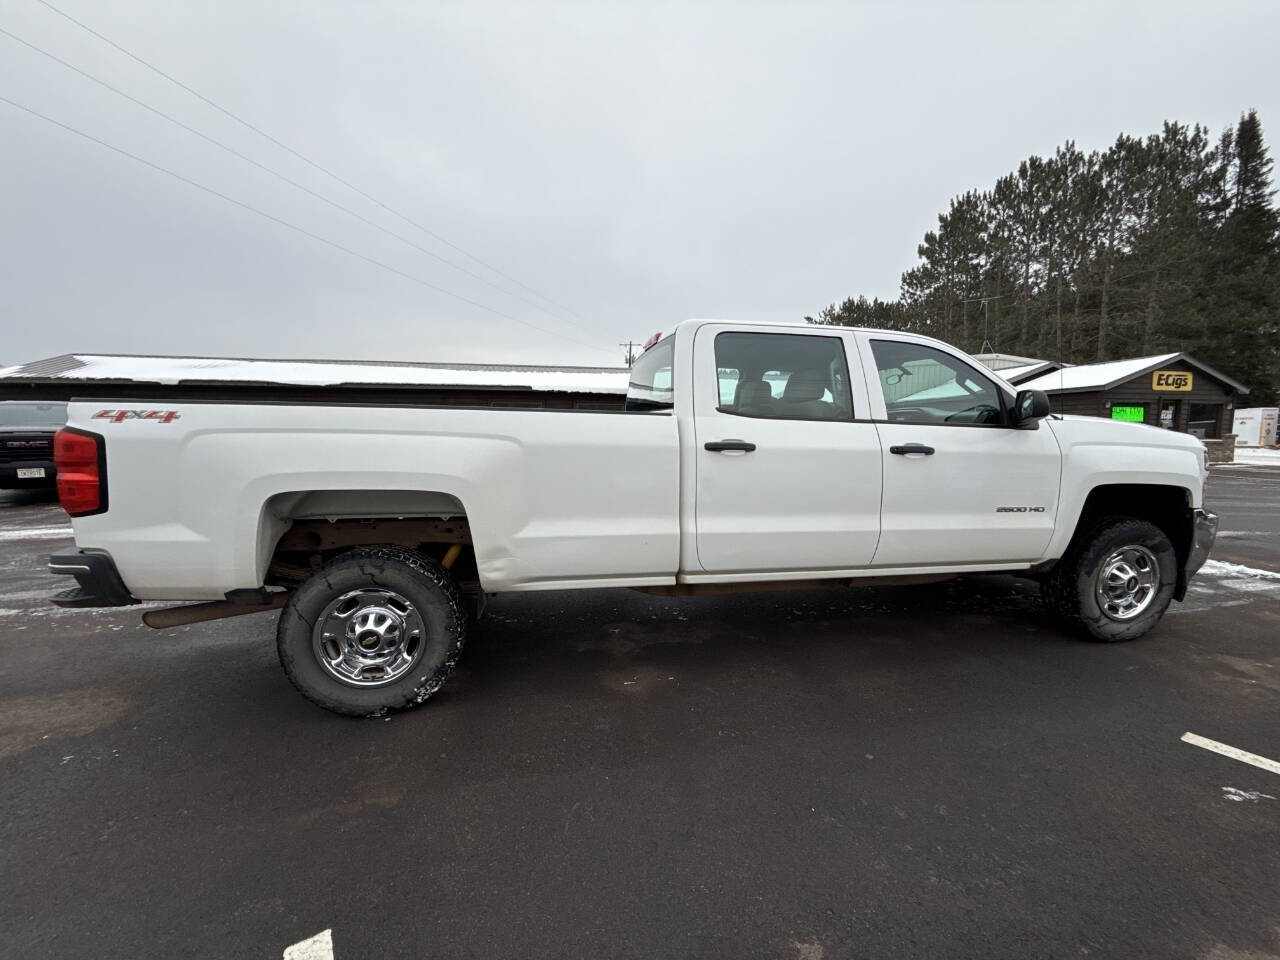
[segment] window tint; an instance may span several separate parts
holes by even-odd
[[[635,361],[630,374],[625,406],[625,411],[640,411],[669,410],[673,408],[673,375],[674,337],[669,337],[646,351]]]
[[[874,340],[871,344],[889,421],[910,423],[975,424],[998,425],[1004,422],[1001,393],[995,384],[966,363],[942,351],[918,343]]]
[[[721,367],[717,369],[719,400],[719,407],[728,407],[732,405],[737,394],[737,387],[739,380],[739,370],[735,368],[729,369]]]
[[[65,403],[52,402],[48,403],[19,401],[0,403],[0,429],[38,429],[42,430],[57,429],[65,425],[67,418],[67,407]]]
[[[744,416],[787,419],[852,420],[852,410],[848,370],[841,338],[804,335],[726,332],[717,335],[715,341],[719,406],[721,412]]]

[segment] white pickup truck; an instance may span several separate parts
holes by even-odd
[[[448,679],[486,594],[521,591],[629,587],[676,594],[786,586],[905,582],[996,571],[1036,578],[1050,609],[1099,640],[1129,640],[1151,629],[1209,555],[1218,522],[1201,507],[1208,460],[1199,439],[1157,428],[1092,418],[1052,416],[1045,393],[1015,390],[952,346],[926,337],[865,329],[688,321],[652,345],[635,363],[624,409],[597,411],[384,404],[72,402],[55,454],[61,500],[73,518],[77,549],[53,556],[49,568],[79,581],[53,601],[66,606],[112,606],[152,600],[207,601],[144,616],[157,627],[282,607],[278,628],[279,659],[298,690],[323,707],[346,714],[373,715],[423,702]]]

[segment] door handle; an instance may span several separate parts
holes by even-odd
[[[746,452],[752,452],[756,450],[756,444],[738,439],[727,439],[720,441],[712,441],[704,443],[704,449],[713,452],[735,451]]]
[[[903,445],[894,445],[890,447],[890,453],[898,455],[918,454],[931,455],[935,453],[935,449],[933,447],[917,443],[911,443]]]

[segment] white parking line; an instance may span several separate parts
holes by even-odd
[[[311,937],[285,948],[283,954],[283,960],[334,960],[331,928],[327,929]]]
[[[1273,773],[1280,774],[1280,763],[1239,749],[1234,747],[1187,732],[1181,737],[1182,741],[1242,762],[1250,764]]]

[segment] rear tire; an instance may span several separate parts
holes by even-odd
[[[287,675],[299,692],[319,706],[342,715],[372,717],[416,706],[433,696],[450,677],[465,642],[468,618],[464,599],[446,569],[433,559],[396,545],[360,548],[340,556],[315,572],[295,591],[281,613],[277,631],[278,656]]]
[[[1113,517],[1101,521],[1084,536],[1073,542],[1066,554],[1041,585],[1042,601],[1049,612],[1063,621],[1085,630],[1095,641],[1116,642],[1139,638],[1153,628],[1170,605],[1176,584],[1177,556],[1167,536],[1151,523],[1131,518]]]

